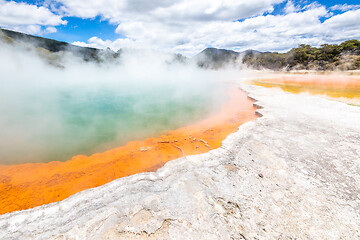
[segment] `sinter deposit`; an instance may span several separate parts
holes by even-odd
[[[190,156],[169,162],[155,173],[143,173],[119,179],[100,187],[86,190],[76,194],[63,201],[23,211],[6,214],[0,217],[0,239],[7,239],[360,239],[360,108],[318,97],[285,93],[277,89],[268,89],[255,86],[243,86],[263,109],[258,110],[264,117],[240,126],[239,131],[229,136],[220,148],[201,155]]]

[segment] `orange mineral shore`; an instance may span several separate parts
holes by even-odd
[[[0,214],[26,209],[53,202],[62,200],[80,191],[102,185],[119,178],[142,172],[155,171],[169,161],[183,156],[203,153],[221,146],[221,142],[230,134],[236,131],[241,124],[256,119],[256,109],[253,105],[253,101],[247,98],[247,93],[235,88],[231,93],[228,100],[217,114],[195,124],[171,131],[159,137],[149,138],[143,141],[136,141],[130,142],[123,146],[101,153],[97,153],[90,156],[79,155],[66,162],[32,163],[13,165],[0,165]]]
[[[321,75],[311,74],[283,75],[269,75],[269,77],[263,77],[250,81],[250,83],[256,85],[266,87],[280,87],[282,90],[294,93],[308,92],[312,94],[321,95],[326,95],[330,97],[337,98],[360,99],[360,76],[356,75],[334,74],[325,74]]]

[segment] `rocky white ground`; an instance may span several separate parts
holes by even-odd
[[[276,89],[268,89],[252,86],[243,86],[263,109],[259,110],[263,117],[243,125],[223,142],[223,147],[205,154],[174,160],[154,173],[144,173],[116,180],[103,186],[81,192],[63,201],[23,211],[7,214],[0,216],[0,239],[259,239],[360,239],[360,108],[312,96],[288,94]]]

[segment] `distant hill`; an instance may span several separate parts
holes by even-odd
[[[360,41],[356,40],[349,40],[339,44],[323,44],[318,48],[302,44],[285,53],[269,52],[262,52],[254,50],[247,50],[242,52],[238,52],[230,50],[213,48],[207,48],[202,51],[191,59],[191,61],[196,63],[200,68],[218,69],[224,68],[229,66],[237,68],[243,68],[244,66],[254,69],[266,69],[278,71],[301,70],[316,70],[320,71],[329,70],[356,70],[360,69]],[[40,51],[40,55],[46,58],[50,64],[62,67],[57,61],[57,53],[65,52],[69,52],[85,61],[102,62],[107,62],[119,58],[121,54],[121,50],[115,52],[109,49],[104,50],[93,48],[76,46],[68,43],[30,35],[0,28],[0,39],[10,44],[19,43],[23,42],[44,51]],[[174,54],[173,59],[167,64],[179,63],[184,64],[190,61],[180,54]],[[54,56],[49,56],[52,52]]]
[[[236,62],[239,57],[239,53],[235,52],[236,51],[222,49],[210,48],[206,48],[201,52],[194,57],[193,59],[197,64],[199,67],[206,68],[217,69],[222,68],[228,64]]]
[[[205,68],[218,69],[231,65],[231,66],[235,66],[240,64],[243,57],[246,56],[256,56],[263,53],[255,50],[247,50],[243,52],[238,52],[231,50],[212,48],[206,48],[194,57],[193,58],[193,59],[197,64],[200,67]]]
[[[30,44],[36,48],[41,48],[53,53],[62,52],[60,51],[67,52],[71,52],[74,56],[82,58],[85,61],[93,61],[98,62],[102,61],[101,55],[106,55],[107,57],[116,58],[120,55],[120,52],[114,52],[109,49],[105,50],[87,47],[82,47],[74,45],[68,43],[46,38],[44,38],[27,34],[9,30],[4,29],[0,29],[0,37],[4,38],[6,42],[10,43],[17,42],[22,42]]]
[[[360,69],[360,41],[356,40],[348,40],[338,45],[336,44],[323,44],[318,48],[303,44],[285,53],[269,52],[262,52],[254,50],[247,50],[243,52],[237,52],[224,49],[208,48],[196,55],[193,59],[200,67],[206,68],[217,69],[229,66],[235,67],[237,68],[246,66],[246,67],[259,70],[264,69],[279,71],[302,70],[315,70],[319,71],[332,70],[356,70]]]
[[[3,29],[0,28],[0,41],[17,46],[24,44],[28,47],[36,49],[38,54],[50,64],[57,67],[63,68],[62,59],[63,53],[67,52],[87,62],[106,63],[111,62],[120,58],[123,51],[121,49],[115,52],[108,48],[104,50],[94,48],[77,46],[64,42],[46,38],[31,35],[14,31]],[[170,59],[165,63],[170,64],[186,64],[188,61],[188,59],[180,54],[173,54],[171,59]]]

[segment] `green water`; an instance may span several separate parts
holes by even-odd
[[[150,87],[144,87],[140,89],[135,85],[125,86],[117,85],[103,86],[94,88],[78,87],[58,87],[34,90],[21,95],[21,100],[9,104],[2,118],[1,127],[3,132],[0,143],[0,163],[7,164],[34,162],[65,161],[78,154],[88,155],[123,145],[128,141],[145,139],[185,125],[201,119],[207,116],[215,106],[215,101],[208,89],[201,89],[195,90],[190,88],[179,90],[176,86],[160,84]]]

